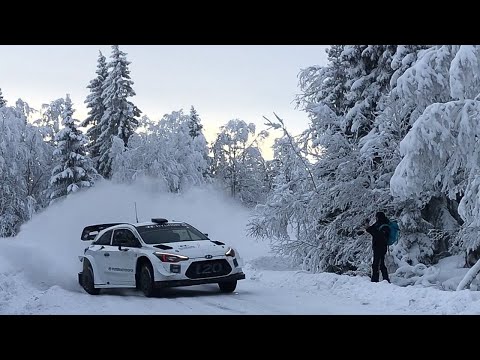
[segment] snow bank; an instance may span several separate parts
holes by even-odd
[[[350,300],[357,306],[357,313],[363,312],[358,305],[366,305],[370,307],[369,313],[386,314],[480,314],[480,292],[467,290],[457,291],[444,291],[433,288],[427,288],[422,285],[402,287],[384,281],[377,283],[372,283],[368,277],[362,276],[350,276],[327,273],[313,274],[302,271],[271,271],[267,270],[257,271],[253,269],[251,265],[247,265],[246,270],[249,274],[250,280],[261,282],[264,287],[281,290],[288,289],[293,292],[301,292],[306,294],[317,294],[320,302],[325,293],[336,296],[343,301]]]

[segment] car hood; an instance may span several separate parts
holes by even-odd
[[[201,240],[197,241],[187,241],[168,243],[161,244],[149,245],[154,251],[158,251],[187,256],[190,258],[205,258],[206,255],[210,255],[213,257],[221,256],[225,255],[225,252],[229,249],[228,245],[222,243],[209,240]],[[168,247],[172,249],[166,248]]]

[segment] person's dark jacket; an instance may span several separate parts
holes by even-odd
[[[390,234],[390,230],[389,226],[383,226],[380,230],[380,226],[384,224],[389,224],[386,222],[381,222],[377,221],[372,225],[367,228],[366,227],[366,231],[372,235],[372,247],[374,251],[385,251],[386,253],[387,247],[387,241]]]

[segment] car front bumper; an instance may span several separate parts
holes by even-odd
[[[237,273],[226,276],[214,278],[192,279],[173,280],[159,281],[155,281],[155,287],[158,288],[176,287],[183,286],[189,286],[214,283],[234,281],[237,280],[245,279],[245,275],[242,271]]]

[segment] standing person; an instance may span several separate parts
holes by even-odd
[[[387,269],[385,265],[385,257],[387,250],[387,241],[390,234],[389,221],[384,212],[376,212],[376,222],[372,225],[368,227],[369,221],[365,220],[367,226],[365,230],[372,235],[372,240],[373,260],[371,282],[379,282],[379,270],[381,271],[383,280],[386,280],[390,283]]]

